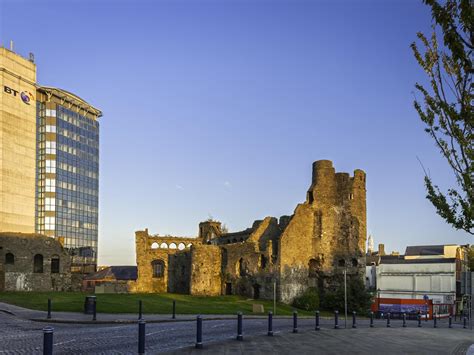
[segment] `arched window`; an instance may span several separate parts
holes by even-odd
[[[177,247],[175,243],[174,242],[169,245],[169,249],[176,249]]]
[[[168,245],[164,242],[162,244],[161,242],[160,248],[164,249],[168,249]]]
[[[59,273],[60,271],[60,261],[59,256],[55,255],[51,258],[51,273]]]
[[[184,248],[186,247],[184,243],[179,243],[178,248],[180,250],[186,249]]]
[[[157,242],[154,242],[153,244],[152,242],[151,249],[158,249],[159,248],[159,244]]]
[[[5,264],[9,264],[13,265],[14,263],[14,254],[10,253],[6,253],[5,256]]]
[[[262,253],[260,256],[259,265],[261,269],[265,269],[267,264],[267,259]]]
[[[345,260],[344,259],[340,259],[338,262],[338,266],[343,267],[345,266]]]
[[[357,267],[358,265],[358,260],[355,258],[353,258],[352,261],[352,265],[353,267]]]
[[[189,243],[187,246],[189,249],[192,245],[192,243]]]
[[[34,257],[34,273],[43,273],[43,256],[40,254],[36,254]]]
[[[165,264],[163,260],[155,260],[150,264],[152,265],[153,273],[153,277],[156,278],[160,278],[164,276],[165,268]]]

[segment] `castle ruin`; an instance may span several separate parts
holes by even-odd
[[[149,235],[148,230],[136,232],[136,256],[138,277],[132,288],[133,292],[166,292],[199,295],[227,295],[234,294],[255,298],[272,299],[275,291],[277,300],[289,303],[309,287],[317,287],[320,291],[337,286],[345,269],[350,277],[362,277],[365,269],[366,217],[366,174],[361,170],[355,170],[353,177],[346,173],[336,173],[331,161],[321,160],[313,163],[311,187],[307,190],[306,202],[297,205],[292,216],[268,217],[254,222],[251,227],[239,232],[223,233],[220,222],[211,220],[200,223],[198,237],[189,238]]]

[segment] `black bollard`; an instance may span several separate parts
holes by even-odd
[[[297,320],[297,311],[293,311],[293,333],[298,333]]]
[[[463,328],[466,329],[467,327],[467,318],[468,317],[464,316],[463,321]]]
[[[172,319],[175,319],[176,317],[176,302],[177,301],[173,300],[172,316]]]
[[[141,319],[138,322],[138,354],[142,355],[145,354],[145,324],[146,324],[145,320]]]
[[[434,321],[433,326],[435,328],[437,328],[437,318],[435,313],[433,316],[433,323]]]
[[[91,320],[96,321],[96,298],[94,298],[93,311],[93,319]]]
[[[317,311],[315,313],[315,330],[318,331],[320,330],[320,313],[321,312]]]
[[[139,316],[138,318],[139,320],[143,318],[142,315],[142,300],[139,300]]]
[[[390,320],[390,315],[391,317],[390,312],[388,312],[387,315],[387,325],[385,326],[390,327],[391,327]]]
[[[52,355],[53,353],[53,336],[54,328],[48,326],[48,327],[43,328],[44,339],[43,340],[43,355]]]
[[[422,327],[421,322],[421,314],[419,313],[417,317],[418,319],[418,327]]]
[[[197,349],[201,349],[203,348],[202,339],[202,318],[199,314],[197,317],[197,325],[196,342],[195,346]]]
[[[242,327],[242,312],[238,312],[238,316],[237,333],[237,340],[241,341],[243,340]]]
[[[452,317],[453,316],[449,315],[448,323],[448,327],[451,328],[452,328]]]
[[[403,313],[402,317],[403,321],[402,326],[405,327],[406,327],[406,313]]]
[[[335,324],[334,329],[339,329],[338,318],[338,314],[340,313],[336,310],[337,311],[334,311],[335,320]]]
[[[273,336],[273,315],[271,311],[268,314],[268,330],[267,335],[269,336]]]
[[[51,299],[48,298],[47,309],[47,319],[51,319]]]
[[[357,328],[356,321],[356,313],[354,310],[352,313],[352,328]]]
[[[373,328],[374,326],[374,312],[371,311],[370,314],[370,327]]]

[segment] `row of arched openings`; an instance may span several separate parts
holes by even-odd
[[[43,273],[44,271],[44,259],[42,254],[36,254],[33,258],[33,272],[36,273]],[[53,255],[51,259],[51,273],[59,273],[60,271],[60,261],[59,256],[55,255]],[[14,265],[15,263],[15,256],[13,253],[9,252],[5,254],[5,264],[8,265]]]
[[[164,249],[175,249],[182,250],[186,248],[190,248],[192,245],[192,243],[187,244],[187,245],[181,242],[182,243],[177,244],[173,242],[169,244],[168,245],[165,241],[160,244],[156,242],[155,242],[151,244],[151,249],[159,249],[157,248]]]

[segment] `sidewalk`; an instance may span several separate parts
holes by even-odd
[[[0,302],[0,312],[7,313],[23,319],[38,322],[58,323],[81,324],[130,324],[138,322],[138,313],[97,313],[95,322],[91,319],[94,317],[90,314],[85,314],[77,312],[55,312],[53,307],[51,314],[51,319],[47,319],[47,311],[43,311],[33,310],[5,303]],[[174,320],[171,314],[150,314],[144,313],[143,316],[147,323],[159,323],[172,322],[195,321],[197,315],[183,315],[177,314]],[[234,319],[237,315],[209,314],[202,315],[203,320],[217,320]],[[266,319],[268,315],[258,315],[246,314],[245,319]],[[281,318],[288,319],[293,316],[274,316],[274,318]],[[303,319],[313,318],[310,316],[298,316]]]

